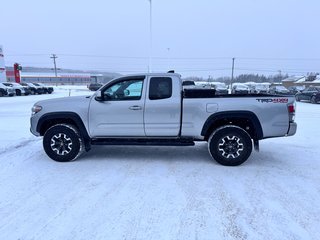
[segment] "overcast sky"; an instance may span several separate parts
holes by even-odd
[[[236,75],[249,72],[275,74],[280,70],[284,73],[301,74],[312,71],[320,71],[320,18],[319,14],[320,4],[319,0],[202,0],[195,1],[181,0],[152,0],[153,12],[153,54],[152,71],[166,71],[170,68],[186,76],[197,75],[206,77],[210,75],[214,77],[231,74],[231,58],[235,57]],[[4,48],[6,65],[12,65],[15,61],[27,66],[52,67],[52,60],[48,57],[53,53],[58,55],[57,63],[59,67],[86,70],[116,71],[122,73],[146,72],[148,68],[149,40],[149,0],[143,0],[89,0],[48,1],[32,0],[24,1],[0,1],[0,20],[1,24],[0,41]]]

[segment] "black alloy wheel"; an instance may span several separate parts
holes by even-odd
[[[75,160],[82,152],[84,148],[82,139],[77,128],[75,126],[67,124],[58,124],[51,127],[45,132],[43,140],[43,146],[45,151],[50,158],[56,161],[61,162],[67,162]]]
[[[209,147],[209,151],[212,157],[219,163],[226,166],[237,166],[245,162],[249,157],[252,151],[252,141],[250,135],[243,129],[237,126],[232,125],[228,125],[219,128],[212,133],[208,141]]]

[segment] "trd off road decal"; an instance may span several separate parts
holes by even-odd
[[[288,98],[270,98],[264,99],[266,98],[262,99],[263,98],[259,99],[255,99],[259,102],[262,103],[288,103]]]

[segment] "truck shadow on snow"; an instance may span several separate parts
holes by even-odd
[[[177,162],[196,162],[207,163],[222,166],[213,159],[209,153],[207,143],[197,143],[196,146],[190,147],[144,146],[92,146],[92,149],[88,152],[82,155],[77,161],[107,160],[114,161],[154,161]],[[277,154],[272,154],[272,152],[262,150],[258,152],[253,151],[252,154],[247,161],[238,167],[245,166],[267,166],[277,164],[281,165],[288,160],[279,157]]]
[[[187,147],[179,147],[157,146],[92,146],[92,149],[88,152],[82,155],[77,161],[103,160],[138,161],[184,161],[184,162],[188,161],[207,162],[216,163],[211,157],[208,151],[207,143],[199,143],[195,146]]]

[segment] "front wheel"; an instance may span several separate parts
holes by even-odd
[[[298,101],[299,102],[300,101],[300,97],[299,96],[295,96],[297,102]]]
[[[316,104],[317,103],[316,98],[316,96],[312,96],[311,101],[312,104]]]
[[[242,164],[248,159],[251,154],[252,150],[252,142],[251,138],[247,132],[241,128],[237,126],[232,125],[228,125],[219,128],[213,132],[209,138],[208,143],[209,152],[214,159],[219,163],[226,166],[237,166]]]
[[[75,160],[82,152],[84,148],[82,139],[78,130],[75,126],[67,124],[58,124],[51,127],[45,132],[43,140],[43,146],[45,151],[50,158],[56,161],[61,162],[67,162]]]

